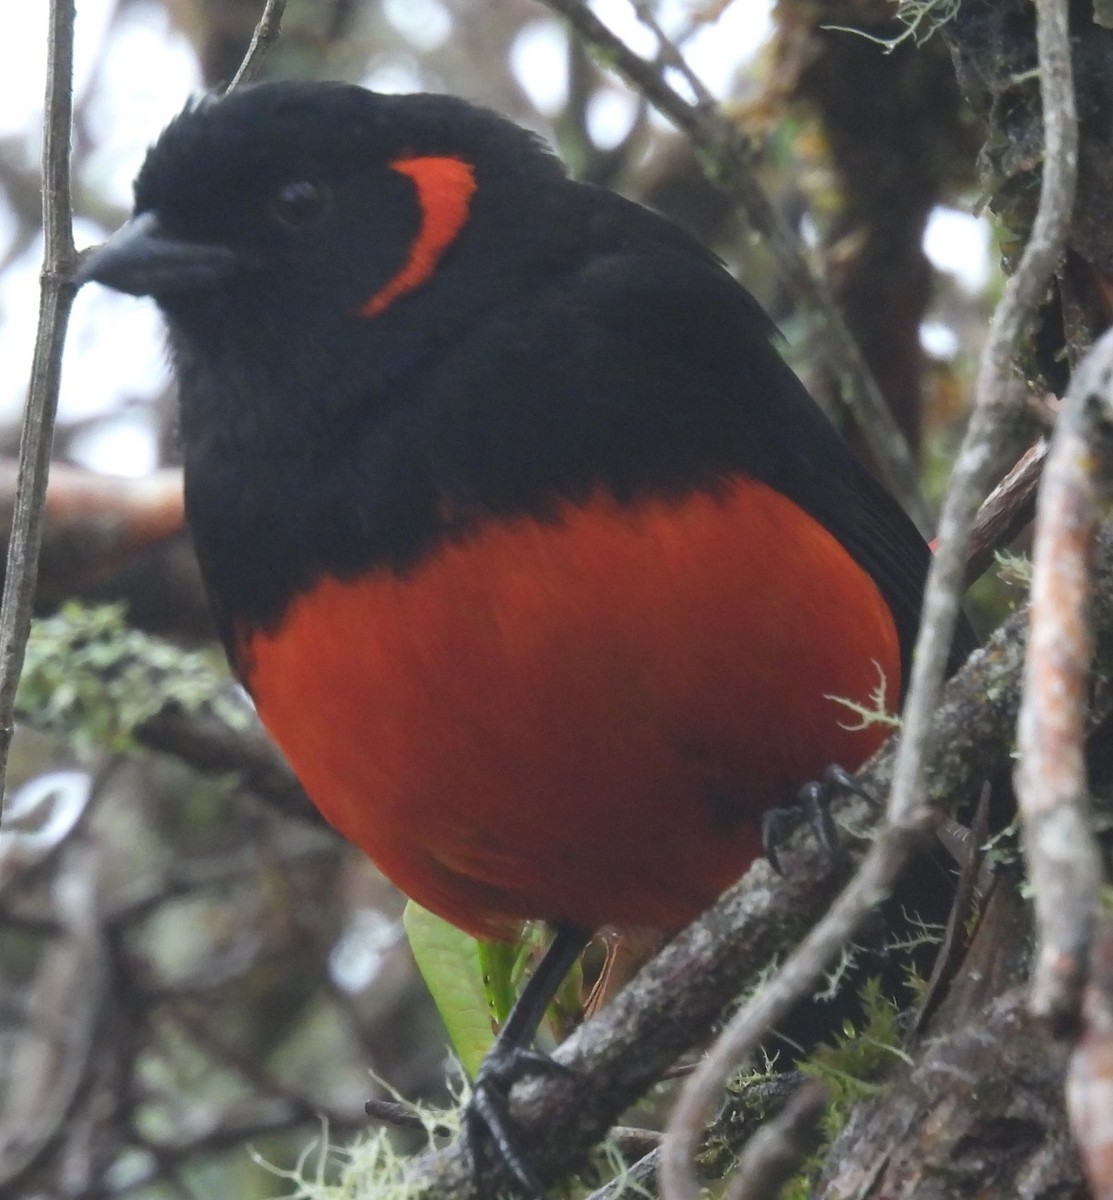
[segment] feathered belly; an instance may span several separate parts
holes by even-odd
[[[883,728],[860,729],[836,696],[865,703],[883,674],[890,705],[899,693],[900,656],[893,618],[872,580],[829,533],[777,491],[745,479],[723,493],[619,506],[608,498],[565,508],[555,521],[490,521],[463,542],[446,544],[403,576],[381,568],[355,579],[324,578],[292,602],[277,630],[240,632],[240,658],[262,719],[326,818],[363,849],[405,893],[467,930],[488,935],[507,931],[523,918],[544,918],[592,928],[606,923],[676,928],[708,904],[760,854],[760,819],[833,761],[854,769],[880,744]]]

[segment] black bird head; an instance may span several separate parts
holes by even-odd
[[[136,181],[134,217],[80,267],[78,283],[94,280],[124,292],[154,297],[167,317],[176,358],[202,343],[226,364],[221,347],[273,361],[279,343],[298,347],[287,357],[323,370],[322,378],[305,380],[319,389],[336,385],[314,348],[347,333],[361,342],[384,325],[392,343],[389,358],[401,366],[412,357],[416,332],[432,338],[498,298],[490,292],[520,287],[532,260],[553,254],[546,212],[552,193],[567,185],[562,166],[531,133],[488,111],[443,95],[387,96],[339,83],[260,84],[219,98],[208,96],[188,105],[151,148]],[[433,320],[414,322],[413,306],[431,288]],[[352,360],[352,346],[330,358]],[[388,369],[379,347],[378,370]],[[359,362],[363,388],[368,364]]]

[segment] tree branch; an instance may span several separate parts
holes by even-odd
[[[1113,924],[1107,916],[1100,919],[1093,943],[1091,975],[1084,992],[1083,1028],[1069,1062],[1066,1083],[1066,1105],[1071,1127],[1094,1200],[1113,1200]]]
[[[1066,0],[1041,0],[1038,11],[1040,72],[1045,116],[1045,162],[1039,209],[1018,269],[1008,282],[994,317],[978,369],[972,418],[957,461],[941,519],[939,544],[927,582],[923,621],[916,648],[900,749],[889,808],[895,825],[920,806],[923,789],[923,752],[955,629],[963,586],[969,533],[980,502],[993,478],[996,448],[1001,442],[1002,428],[1018,411],[1023,386],[1014,370],[1019,340],[1030,324],[1062,252],[1073,204],[1077,141],[1069,52]]]
[[[885,821],[858,874],[773,980],[732,1021],[707,1060],[687,1084],[678,1103],[662,1148],[662,1179],[667,1200],[695,1200],[700,1190],[690,1165],[705,1118],[737,1063],[756,1046],[767,1029],[813,988],[829,965],[891,886],[934,819],[926,800],[926,765],[940,692],[955,630],[964,583],[967,544],[978,507],[991,482],[1006,423],[1020,408],[1022,384],[1012,371],[1019,340],[1032,318],[1061,255],[1073,207],[1078,144],[1071,73],[1066,0],[1039,0],[1037,37],[1045,120],[1045,160],[1039,207],[1027,247],[998,307],[979,367],[973,415],[958,459],[941,516],[939,546],[928,576],[924,609]]]
[[[1092,828],[1084,752],[1087,699],[1093,644],[1089,623],[1092,584],[1091,563],[1099,510],[1099,476],[1113,427],[1113,331],[1107,331],[1081,363],[1064,398],[1041,482],[1033,557],[1030,643],[1018,729],[1019,759],[1016,782],[1028,870],[1033,889],[1038,939],[1031,998],[1032,1011],[1061,1028],[1074,1024],[1089,966],[1090,945],[1098,915],[1103,872],[1100,850]]]

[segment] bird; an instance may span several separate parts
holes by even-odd
[[[674,931],[691,921],[765,852],[769,822],[833,762],[854,771],[880,746],[886,728],[852,719],[843,701],[896,707],[907,677],[930,553],[914,524],[849,449],[778,352],[773,322],[719,259],[677,224],[609,190],[573,180],[543,140],[504,117],[451,95],[383,95],[343,82],[284,81],[192,100],[152,145],[137,176],[130,221],[83,261],[76,279],[155,299],[163,314],[178,388],[187,517],[219,635],[261,718],[320,811],[408,896],[473,936],[510,939],[528,919],[548,922],[554,939],[479,1072],[467,1124],[535,1195],[541,1183],[515,1144],[506,1106],[509,1083],[537,1065],[530,1045],[549,998],[592,934],[604,926]]]

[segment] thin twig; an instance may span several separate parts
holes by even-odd
[[[382,1098],[372,1097],[364,1102],[364,1112],[371,1119],[396,1128],[419,1132],[425,1132],[428,1128],[427,1122],[418,1108],[412,1105]],[[433,1126],[432,1133],[442,1136],[451,1136],[453,1130],[447,1125]]]
[[[1101,855],[1091,824],[1084,750],[1088,685],[1094,644],[1089,619],[1092,586],[1092,560],[1097,529],[1102,445],[1113,429],[1113,331],[1107,332],[1080,364],[1062,404],[1041,484],[1033,556],[1030,634],[1023,701],[1018,722],[1019,757],[1016,784],[1029,876],[1033,885],[1038,947],[1033,973],[1031,1009],[1061,1027],[1074,1023],[1089,966],[1089,948],[1099,910],[1102,875]]]
[[[658,1170],[659,1150],[654,1149],[622,1172],[619,1176],[587,1196],[585,1200],[627,1200],[639,1196],[649,1200],[656,1196],[655,1182]]]
[[[854,879],[773,980],[737,1014],[682,1093],[662,1146],[662,1184],[667,1200],[695,1200],[700,1191],[691,1166],[698,1139],[710,1110],[736,1065],[757,1045],[764,1033],[815,987],[825,970],[885,896],[934,818],[925,803],[925,766],[927,749],[957,620],[965,572],[966,547],[977,508],[991,481],[995,457],[994,448],[1005,420],[1019,405],[1023,387],[1012,372],[1017,348],[1060,258],[1073,207],[1077,158],[1077,130],[1069,50],[1066,0],[1040,0],[1037,12],[1037,44],[1044,116],[1045,156],[1039,208],[1026,249],[996,311],[979,368],[974,409],[941,517],[940,544],[929,573],[924,611],[886,817],[878,837]]]
[[[963,830],[968,839],[964,846],[966,856],[962,864],[951,909],[932,971],[920,995],[918,1005],[906,1032],[906,1043],[923,1031],[957,972],[969,939],[968,922],[976,907],[982,903],[992,883],[992,870],[985,869],[986,845],[989,832],[991,786],[988,781],[984,784],[972,824],[968,830]]]
[[[251,82],[257,75],[267,55],[280,36],[282,19],[286,5],[286,0],[266,0],[265,7],[255,28],[249,45],[243,60],[226,90],[230,92],[241,86]]]
[[[775,209],[758,182],[750,151],[738,130],[716,103],[689,104],[665,79],[663,66],[639,58],[579,0],[543,0],[547,7],[563,16],[606,66],[612,67],[689,138],[706,174],[744,210],[753,229],[761,235],[786,280],[807,312],[825,327],[822,343],[833,376],[842,382],[844,402],[867,443],[889,488],[926,534],[932,523],[918,486],[918,470],[907,443],[869,371],[826,283],[811,269],[799,238]]]
[[[1004,548],[1031,522],[1035,514],[1035,499],[1048,448],[1048,442],[1042,438],[1030,447],[993,489],[979,509],[970,538],[966,558],[965,577],[967,586],[978,579],[989,567],[996,551]]]
[[[1023,385],[1014,368],[1019,342],[1028,329],[1062,253],[1074,202],[1077,160],[1077,124],[1071,69],[1066,0],[1040,0],[1037,9],[1037,41],[1044,120],[1045,154],[1039,206],[1031,234],[1015,274],[1009,280],[994,316],[979,365],[972,417],[958,457],[941,518],[939,543],[927,581],[923,620],[916,649],[890,803],[890,818],[896,825],[922,805],[924,747],[943,680],[963,590],[969,534],[979,505],[992,479],[996,446],[1003,427],[1022,404]]]
[[[44,249],[39,316],[29,391],[21,433],[18,483],[0,612],[0,792],[2,796],[12,735],[15,694],[22,668],[36,583],[47,482],[66,328],[75,291],[72,281],[75,252],[73,241],[69,156],[72,118],[72,83],[74,0],[51,0],[42,153]]]
[[[665,33],[658,20],[651,4],[644,0],[634,0],[633,6],[640,22],[653,33],[658,42],[658,61],[663,65],[676,71],[685,80],[699,105],[714,108],[715,100],[702,81],[691,68],[678,46]]]

